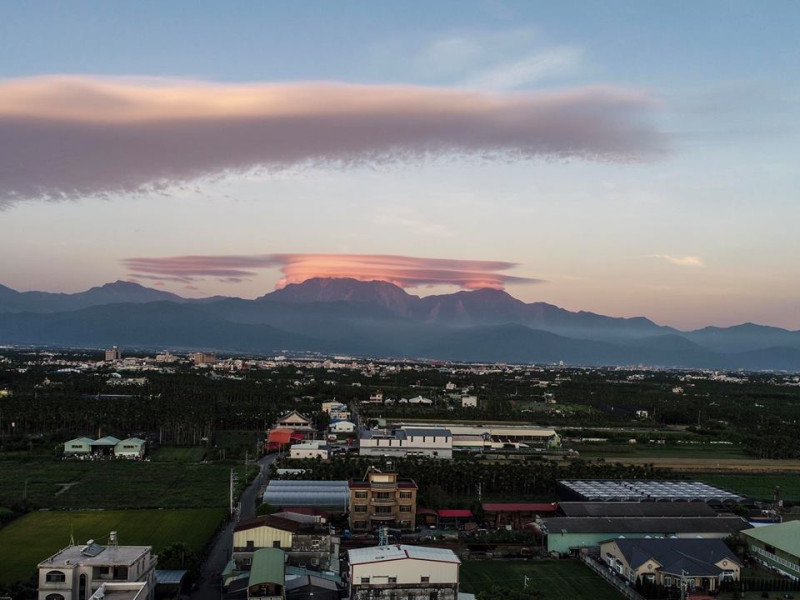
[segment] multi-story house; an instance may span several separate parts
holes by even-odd
[[[330,568],[332,560],[337,561],[339,550],[339,537],[331,535],[327,526],[316,526],[312,524],[305,524],[289,519],[269,515],[241,522],[235,526],[233,536],[233,559],[239,569],[247,570],[251,567],[254,553],[263,548],[278,548],[285,552],[287,563],[298,566],[308,566],[325,570]]]
[[[348,550],[349,569],[348,574],[349,596],[351,600],[393,600],[399,598],[406,598],[432,600],[456,600],[458,596],[460,562],[452,550],[438,548],[403,545],[399,544]]]
[[[396,473],[382,473],[373,471],[369,473],[368,481],[350,482],[350,502],[349,525],[352,531],[370,531],[380,527],[386,527],[413,531],[416,526],[416,508],[418,485],[412,480],[398,482]]]
[[[156,557],[152,555],[152,548],[148,546],[103,546],[90,540],[84,545],[72,545],[47,558],[38,565],[38,600],[88,600],[105,583],[138,582],[146,584],[137,594],[137,598],[152,600],[155,586],[155,573]],[[110,540],[116,539],[113,531]]]

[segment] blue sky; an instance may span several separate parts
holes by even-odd
[[[334,3],[222,2],[30,2],[0,4],[0,82],[47,75],[116,78],[128,76],[237,84],[319,82],[415,86],[500,93],[550,92],[608,86],[653,100],[641,118],[663,138],[663,155],[632,161],[542,157],[493,161],[455,155],[345,167],[295,164],[289,168],[205,177],[194,183],[153,192],[74,195],[62,203],[18,196],[0,212],[2,255],[25,257],[0,263],[0,282],[18,289],[77,290],[130,275],[121,261],[132,256],[247,255],[284,252],[382,254],[514,262],[515,274],[547,283],[507,285],[514,296],[615,315],[646,315],[662,323],[684,327],[752,321],[800,329],[799,213],[800,83],[799,2],[630,2],[338,2]],[[246,281],[157,282],[166,289],[193,295],[227,294],[253,297],[268,291],[282,275],[278,269],[267,269]]]

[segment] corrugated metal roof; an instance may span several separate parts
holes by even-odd
[[[437,511],[439,517],[444,518],[473,518],[473,514],[470,510],[466,509],[442,509]]]
[[[544,519],[544,524],[550,534],[555,535],[562,533],[584,534],[597,533],[613,535],[631,533],[640,533],[660,535],[665,535],[681,533],[732,533],[740,531],[746,528],[748,524],[744,519],[734,516],[720,516],[716,517],[687,517],[683,518],[671,517],[559,517]]]
[[[274,506],[282,507],[286,506],[299,507],[306,506],[326,508],[346,509],[349,502],[349,486],[347,481],[303,480],[271,480],[268,485],[264,497],[264,501]]]
[[[461,564],[452,550],[448,549],[423,546],[399,545],[389,545],[348,550],[349,564],[360,564],[392,560],[407,559],[426,560]]]
[[[155,578],[157,584],[171,585],[180,584],[183,578],[188,574],[188,570],[161,570],[157,569],[155,572]]]
[[[547,513],[556,512],[560,505],[556,503],[486,503],[481,506],[485,512],[534,512]]]
[[[115,445],[121,441],[117,438],[112,436],[106,436],[93,442],[92,441],[92,445]]]
[[[749,529],[741,532],[749,537],[771,545],[795,556],[800,558],[800,521],[790,521],[782,523]]]
[[[283,551],[277,548],[265,548],[254,551],[248,583],[248,587],[265,583],[271,583],[283,586],[285,583],[285,556]]]

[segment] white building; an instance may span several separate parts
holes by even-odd
[[[330,456],[330,452],[329,448],[324,441],[312,440],[308,440],[291,446],[290,451],[290,458],[295,459],[320,458],[323,460],[327,460]]]
[[[359,454],[365,456],[424,456],[447,459],[452,459],[453,438],[450,430],[441,428],[423,428],[405,427],[401,429],[375,429],[362,432],[359,442]]]
[[[102,585],[137,582],[146,584],[137,591],[134,598],[152,600],[155,586],[155,571],[156,559],[152,554],[152,548],[148,546],[103,546],[90,541],[83,545],[75,545],[67,547],[38,564],[38,600],[88,600]],[[115,532],[111,532],[111,539],[115,538]]]
[[[433,405],[433,400],[424,397],[420,395],[413,398],[408,399],[408,404],[427,405]]]
[[[477,407],[477,396],[471,395],[461,396],[461,404],[463,408],[470,407]]]
[[[356,430],[356,425],[349,421],[337,421],[332,423],[329,428],[331,432],[336,433],[354,433]]]
[[[349,597],[353,600],[365,600],[369,599],[388,600],[392,598],[437,598],[437,600],[458,600],[459,570],[460,562],[452,550],[439,548],[403,545],[378,546],[349,550]]]

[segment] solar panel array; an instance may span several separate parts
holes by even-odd
[[[263,500],[271,505],[281,507],[311,507],[339,509],[343,511],[347,511],[349,500],[349,486],[347,481],[306,480],[302,481],[290,480],[271,480],[268,485]]]
[[[617,480],[563,480],[558,483],[585,500],[594,501],[679,501],[728,502],[739,502],[743,497],[728,491],[697,481]]]

